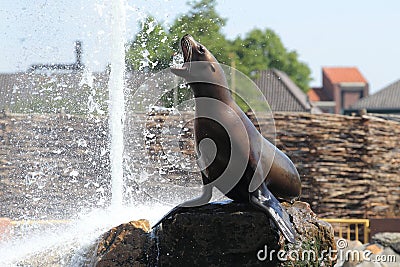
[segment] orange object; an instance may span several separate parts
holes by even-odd
[[[10,234],[11,226],[12,228],[11,221],[9,218],[0,218],[0,240],[2,240],[6,238]]]

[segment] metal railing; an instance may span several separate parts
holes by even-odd
[[[323,220],[329,223],[334,227],[335,231],[335,235],[336,235],[340,238],[345,238],[349,240],[355,240],[360,241],[360,233],[362,229],[363,243],[368,243],[369,239],[370,225],[370,223],[368,219],[345,219],[329,218],[325,218],[321,220]],[[355,238],[352,238],[352,233],[354,233],[353,237]],[[345,234],[347,236],[344,236],[344,232]],[[359,226],[361,225],[362,227]]]

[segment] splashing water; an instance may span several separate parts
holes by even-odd
[[[165,213],[170,207],[159,205],[139,205],[129,208],[125,207],[120,210],[94,210],[87,214],[79,216],[80,218],[67,224],[55,225],[49,225],[45,229],[35,230],[35,226],[27,226],[23,229],[19,230],[24,238],[9,240],[5,240],[4,244],[0,242],[0,266],[4,267],[13,266],[85,266],[85,263],[91,260],[98,239],[103,233],[116,225],[133,220],[137,220],[145,218],[154,224],[160,217],[160,212]]]
[[[95,130],[90,133],[88,139],[77,137],[72,144],[87,154],[103,157],[110,150],[111,182],[111,204],[108,209],[92,209],[96,207],[106,207],[109,200],[108,187],[104,185],[102,171],[109,172],[101,165],[95,165],[100,171],[86,180],[84,187],[94,187],[95,191],[93,198],[87,199],[86,195],[70,201],[63,195],[63,201],[73,206],[74,213],[68,219],[67,223],[43,226],[29,225],[14,227],[9,238],[0,242],[0,267],[7,266],[83,266],[93,254],[97,239],[106,231],[119,224],[137,219],[146,219],[153,223],[159,220],[171,207],[174,202],[180,203],[192,197],[193,192],[188,193],[181,188],[171,189],[170,193],[159,190],[159,182],[164,180],[156,178],[154,189],[147,190],[147,185],[154,186],[152,168],[147,172],[143,165],[145,158],[141,153],[143,144],[139,144],[140,149],[132,149],[136,140],[124,140],[124,125],[133,126],[124,120],[126,115],[125,107],[137,102],[129,103],[129,94],[124,95],[125,81],[125,59],[126,29],[126,10],[137,11],[136,9],[128,6],[125,0],[117,0],[106,3],[106,1],[96,5],[97,12],[100,17],[107,11],[111,18],[109,26],[111,26],[110,67],[110,74],[108,82],[109,99],[108,120],[110,142],[107,149],[106,143],[90,147],[92,134],[96,134]],[[102,117],[92,116],[104,114],[106,109],[101,101],[106,98],[100,89],[98,73],[91,73],[88,69],[84,69],[78,86],[83,89],[81,98],[71,103],[87,103],[88,114],[91,119],[102,122]],[[33,196],[33,201],[45,201],[46,196],[41,189],[45,186],[52,188],[51,181],[44,179],[48,174],[47,169],[33,168],[26,180],[26,185],[38,187],[37,196]],[[81,193],[72,192],[70,184],[79,184],[78,178],[85,177],[85,170],[67,162],[62,178],[69,183],[64,190],[72,195]],[[43,88],[41,94],[61,91],[59,99],[54,97],[54,101],[75,99],[63,90],[69,86],[64,80],[55,79],[49,74],[48,86]],[[150,60],[149,50],[144,50],[139,70],[155,68],[159,62]],[[182,54],[176,54],[173,65],[183,64]],[[107,130],[102,128],[97,134],[99,139],[107,135]],[[99,38],[107,38],[106,31],[100,30],[96,33]],[[64,149],[55,149],[52,153],[59,157],[64,153]],[[83,163],[91,168],[95,160],[90,158]],[[44,214],[43,217],[31,217],[37,219],[52,219],[52,214]],[[146,33],[154,31],[156,25],[153,21]],[[131,170],[123,163],[124,159],[133,165]],[[70,127],[65,136],[69,137],[68,133],[80,129]],[[55,168],[58,159],[55,159],[53,164],[49,164],[48,168]],[[17,83],[13,88],[15,93],[20,90]],[[139,13],[137,21],[146,21]],[[124,151],[124,144],[129,142],[130,146]],[[152,89],[161,90],[158,83]],[[142,129],[134,131],[139,136]],[[12,219],[32,218],[24,214],[25,217]],[[74,208],[82,214],[77,216]],[[126,160],[129,150],[131,158]],[[70,110],[66,110],[68,119]],[[160,42],[166,42],[166,37]],[[129,202],[129,198],[136,202]],[[148,41],[143,39],[144,44]]]
[[[111,2],[111,43],[110,74],[108,82],[109,96],[109,143],[111,174],[111,206],[107,209],[97,209],[90,212],[82,211],[82,215],[65,223],[52,225],[24,225],[13,228],[9,237],[0,241],[0,266],[84,266],[92,256],[98,239],[104,232],[117,225],[136,219],[146,219],[153,223],[157,221],[171,208],[166,204],[134,203],[129,207],[124,205],[124,168],[123,164],[124,146],[125,96],[124,98],[126,26],[126,0],[117,0]],[[95,76],[86,68],[79,84],[80,88],[84,86],[90,90],[87,101],[89,114],[96,113],[100,115],[104,112],[95,100],[96,92]],[[32,172],[29,180],[40,188],[41,172]],[[69,177],[76,178],[81,173],[74,169],[69,171]],[[86,144],[82,143],[79,138],[77,145],[87,150]],[[103,5],[97,12],[102,16]],[[100,185],[98,190],[106,190]],[[52,87],[46,88],[46,90],[52,90]],[[105,200],[99,198],[98,202]],[[60,154],[61,150],[54,154]],[[146,176],[140,172],[140,176]],[[136,189],[127,188],[131,191]],[[102,151],[102,156],[106,153]]]
[[[124,0],[117,0],[112,2],[112,33],[111,37],[112,41],[111,71],[109,81],[109,92],[110,106],[109,110],[110,146],[110,154],[112,189],[112,196],[111,205],[117,207],[121,207],[123,203],[123,186],[124,182],[123,175],[123,160],[124,140],[123,136],[125,115],[124,110],[125,103],[124,96],[125,53],[125,33],[126,29],[125,22],[125,4]]]

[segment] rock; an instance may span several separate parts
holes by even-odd
[[[161,266],[231,266],[235,264],[242,265],[245,263],[253,265],[257,264],[257,252],[268,245],[267,250],[279,250],[279,237],[271,226],[270,222],[263,213],[255,211],[252,207],[241,204],[230,204],[210,204],[200,207],[184,209],[179,212],[172,217],[164,220],[161,227],[156,229],[156,234],[159,240],[158,246]]]
[[[284,263],[280,266],[333,266],[335,261],[335,255],[334,250],[336,250],[336,243],[334,239],[334,230],[330,224],[317,218],[316,214],[312,211],[308,203],[299,201],[291,205],[284,203],[284,206],[289,214],[294,225],[297,233],[296,241],[302,245],[292,247],[289,245],[284,247],[285,251],[288,248],[294,251],[298,251],[301,253],[313,252],[316,259],[315,261],[310,261],[306,259],[301,260],[301,259]]]
[[[368,245],[366,248],[366,250],[372,251],[371,252],[371,253],[376,255],[381,253],[383,251],[383,247],[381,245],[377,244],[370,244],[372,245]]]
[[[377,254],[364,254],[367,255],[367,259],[366,259],[356,266],[357,267],[398,267],[399,265],[400,260],[400,256],[393,251],[390,247],[386,247],[381,251]]]
[[[346,240],[346,245],[345,249],[348,250],[355,250],[353,249],[359,250],[363,250],[365,248],[363,244],[364,243],[362,243],[358,240]],[[339,239],[336,239],[335,237],[335,239],[337,243]]]
[[[263,213],[255,209],[248,204],[230,202],[226,203],[219,202],[197,207],[182,209],[172,216],[166,219],[150,233],[138,228],[132,223],[124,224],[112,229],[104,235],[99,244],[93,266],[280,266],[333,266],[334,255],[329,256],[329,252],[335,249],[335,245],[332,227],[327,223],[319,220],[311,210],[307,203],[296,202],[292,205],[286,204],[284,205],[290,216],[297,234],[296,245],[288,244],[279,233],[272,221]],[[319,257],[324,254],[324,258]]]
[[[357,266],[361,261],[362,263],[362,258],[361,254],[363,250],[364,252],[365,246],[360,241],[356,240],[346,240],[342,238],[335,238],[336,244],[337,244],[338,254],[337,264],[334,266],[349,267],[353,267]],[[349,252],[352,256],[348,257],[345,255],[349,255]]]
[[[123,267],[136,266],[147,266],[148,260],[148,251],[152,241],[149,234],[150,226],[149,222],[146,220],[139,220],[123,224],[113,228],[104,234],[97,248],[96,254],[93,265],[99,267],[110,267],[119,266]]]
[[[400,253],[400,233],[396,233],[386,232],[384,233],[378,233],[376,234],[372,237],[372,241],[382,245],[386,247],[390,247],[395,251],[398,253]]]
[[[386,255],[381,257],[380,259],[382,263],[382,266],[387,267],[399,267],[400,263],[400,257],[399,253],[395,253],[397,252],[392,249],[393,248],[387,247],[382,251],[381,255]]]
[[[396,252],[400,254],[400,242],[395,242],[397,243],[392,244],[390,247]]]
[[[372,241],[377,243],[372,244],[358,245],[362,243],[354,241],[347,241],[348,245],[346,248],[338,252],[338,259],[336,267],[398,267],[400,262],[400,255],[395,251],[391,248],[391,244],[396,244],[397,237],[391,233],[382,233],[375,235],[372,239]]]

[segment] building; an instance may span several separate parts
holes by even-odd
[[[346,113],[350,113],[357,112],[360,110],[364,110],[368,113],[383,114],[400,114],[400,80],[395,82],[380,90],[374,94],[363,98],[353,104],[350,108],[346,110]]]
[[[90,73],[85,70],[62,70],[32,71],[32,69],[27,72],[14,73],[10,74],[0,74],[0,90],[3,94],[0,98],[0,109],[7,109],[13,112],[31,113],[32,112],[53,112],[62,109],[66,112],[81,113],[88,108],[90,99],[97,99],[97,103],[102,103],[108,98],[107,93],[107,86],[109,75],[108,71],[97,73]],[[284,72],[274,69],[259,72],[254,82],[264,95],[270,106],[273,112],[304,112],[321,113],[321,109],[312,107],[309,102],[307,96]],[[127,73],[126,86],[132,92],[142,84],[146,77],[143,73]],[[106,108],[104,103],[102,108]]]
[[[323,83],[321,88],[313,88],[308,92],[308,96],[311,103],[320,108],[323,112],[340,114],[344,113],[344,110],[348,109],[360,99],[369,95],[369,85],[367,81],[356,67],[324,67],[322,70],[322,81]]]
[[[319,113],[321,112],[319,108],[313,108],[311,104],[309,103],[307,95],[291,80],[287,74],[281,71],[274,69],[268,69],[270,70],[265,70],[258,73],[257,77],[254,81],[264,95],[271,108],[273,112],[308,112]]]
[[[43,70],[59,70],[76,71],[83,70],[85,67],[83,63],[82,62],[82,45],[81,41],[76,41],[74,46],[75,48],[75,52],[76,60],[74,63],[66,64],[61,63],[57,64],[58,63],[44,64],[37,64],[31,65],[30,70],[30,71]]]
[[[87,112],[102,113],[107,109],[109,71],[97,72],[92,73],[85,69],[81,70],[64,70],[60,71],[56,70],[46,71],[42,70],[12,73],[0,73],[0,111],[5,110],[15,113],[51,113],[63,111],[67,113],[79,114],[83,114]],[[147,76],[142,73],[135,73],[127,72],[125,78],[125,89],[126,93],[132,93],[143,84]]]
[[[315,87],[317,88],[312,88],[307,92],[308,99],[314,106],[319,108],[323,113],[335,113],[335,111],[336,103],[325,94],[324,95],[324,91],[322,87]]]

